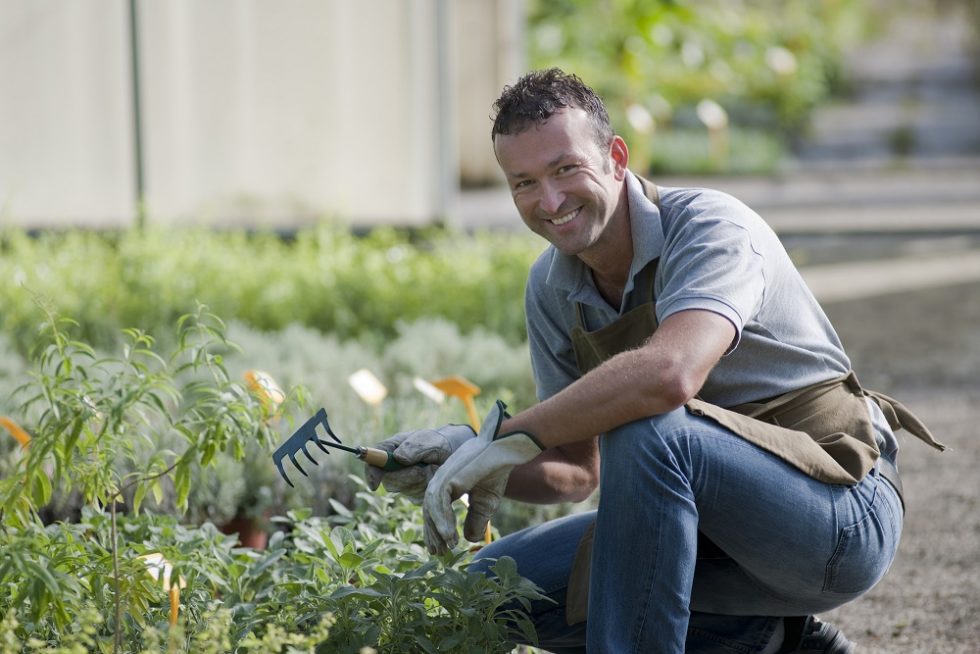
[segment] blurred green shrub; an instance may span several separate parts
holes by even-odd
[[[705,130],[686,128],[677,128],[657,133],[649,139],[649,168],[653,174],[662,173],[715,174],[736,171],[740,174],[768,174],[777,168],[783,155],[783,147],[778,138],[769,133],[750,129],[734,128],[728,131],[726,148],[721,157],[713,150],[711,140]]]
[[[38,323],[34,295],[43,296],[57,315],[70,316],[80,325],[79,338],[97,347],[112,343],[123,326],[151,330],[193,310],[199,301],[227,320],[237,320],[262,330],[278,330],[295,323],[338,336],[383,342],[397,336],[399,322],[411,322],[423,317],[441,317],[457,325],[464,333],[477,329],[495,333],[514,344],[524,340],[523,292],[528,266],[545,245],[530,234],[496,234],[459,235],[437,230],[412,235],[382,228],[360,238],[341,226],[322,225],[285,240],[274,234],[175,229],[102,233],[71,231],[30,236],[20,231],[0,232],[0,277],[8,282],[0,286],[0,329],[20,352],[26,352],[37,335]]]
[[[868,30],[871,7],[859,0],[709,0],[705,1],[683,0],[531,0],[529,15],[530,62],[534,68],[557,66],[577,74],[604,97],[615,127],[633,148],[632,164],[638,172],[650,172],[653,161],[657,169],[673,172],[704,172],[701,166],[687,169],[688,160],[665,161],[652,158],[644,142],[678,128],[706,130],[694,116],[694,107],[704,99],[715,101],[727,112],[730,125],[771,132],[784,138],[801,129],[812,109],[829,95],[841,78],[842,51]],[[740,168],[741,159],[726,161],[725,171],[757,172]]]

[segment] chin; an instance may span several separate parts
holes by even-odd
[[[577,256],[583,252],[586,249],[577,244],[562,243],[553,241],[550,241],[555,248],[561,253],[567,256]]]

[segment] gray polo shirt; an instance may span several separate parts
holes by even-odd
[[[579,377],[569,335],[576,322],[576,302],[583,306],[587,330],[599,329],[650,298],[634,296],[634,278],[648,262],[659,258],[654,284],[657,317],[660,322],[680,310],[705,309],[726,317],[738,332],[732,348],[713,369],[699,395],[703,400],[725,407],[768,398],[844,374],[851,366],[835,331],[771,228],[753,211],[736,199],[719,191],[694,188],[660,188],[661,210],[646,198],[635,175],[626,174],[634,256],[621,308],[608,305],[595,287],[590,270],[576,257],[563,255],[551,245],[532,266],[524,299],[531,357],[539,401],[552,396]]]

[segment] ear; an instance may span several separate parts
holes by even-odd
[[[610,155],[613,165],[613,172],[615,173],[617,180],[621,180],[625,178],[625,173],[628,167],[629,157],[628,147],[623,139],[619,136],[615,135],[610,145]]]

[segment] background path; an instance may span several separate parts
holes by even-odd
[[[950,449],[941,455],[899,431],[903,446],[899,461],[908,503],[903,541],[891,572],[868,595],[825,616],[839,625],[868,654],[970,654],[980,651],[980,510],[980,438],[980,157],[980,74],[976,41],[969,43],[969,21],[954,11],[930,15],[929,4],[894,21],[883,39],[853,54],[851,64],[857,79],[854,101],[817,113],[811,140],[802,147],[796,173],[832,182],[833,197],[826,210],[804,201],[802,191],[774,210],[772,217],[785,239],[806,248],[804,231],[832,228],[837,237],[824,236],[820,248],[845,251],[864,241],[868,255],[825,265],[803,266],[804,275],[827,309],[865,386],[892,395],[912,408]]]

